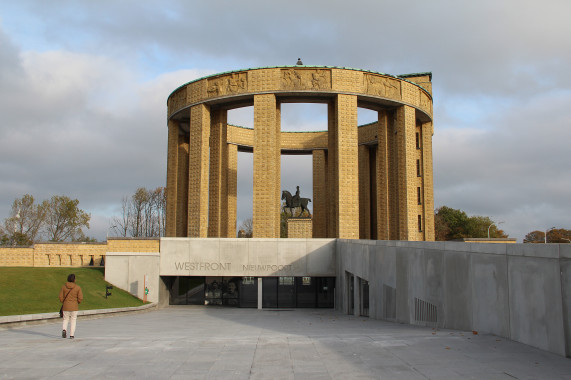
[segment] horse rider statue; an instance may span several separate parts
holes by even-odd
[[[307,206],[311,199],[307,198],[301,198],[300,193],[299,186],[296,186],[296,192],[293,197],[290,192],[286,190],[282,191],[282,195],[281,199],[284,200],[285,198],[285,204],[283,208],[290,208],[290,215],[294,218],[293,209],[300,207],[301,211],[299,215],[302,215],[305,209],[311,217],[311,214]]]

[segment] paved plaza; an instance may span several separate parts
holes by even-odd
[[[509,379],[571,379],[571,360],[518,343],[490,335],[477,335],[467,332],[419,327],[349,316],[327,309],[265,310],[188,306],[178,307],[173,306],[160,310],[88,320],[79,320],[75,340],[61,338],[60,322],[0,330],[0,379],[56,378],[61,379],[94,378],[203,379]]]

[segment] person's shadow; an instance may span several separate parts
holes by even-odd
[[[56,334],[51,334],[35,331],[28,330],[22,329],[9,329],[8,331],[12,333],[16,333],[32,335],[37,335],[46,337],[51,338],[57,338],[60,336]]]

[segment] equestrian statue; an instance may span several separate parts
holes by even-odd
[[[307,198],[301,198],[300,195],[299,186],[296,186],[296,192],[293,197],[290,192],[283,189],[281,199],[284,200],[285,198],[285,204],[283,207],[285,213],[285,208],[289,208],[291,216],[293,217],[293,209],[300,207],[301,211],[299,215],[302,215],[305,209],[311,217],[311,214],[307,206],[311,199]]]

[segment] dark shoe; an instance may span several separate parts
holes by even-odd
[[[74,339],[74,336],[70,336],[70,339]]]
[[[62,338],[66,338],[66,330],[62,330]]]

